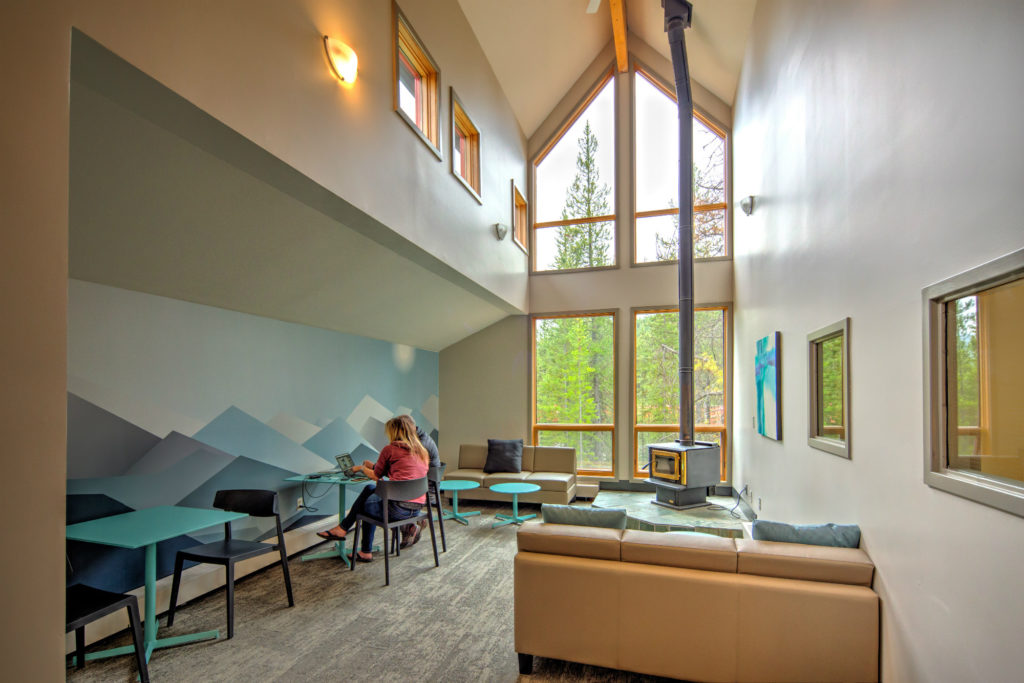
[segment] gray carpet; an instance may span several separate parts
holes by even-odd
[[[468,526],[447,522],[448,553],[440,553],[441,568],[434,568],[429,532],[391,564],[391,587],[385,587],[383,559],[379,556],[350,573],[338,560],[299,561],[297,556],[290,563],[296,606],[288,609],[280,566],[269,567],[236,583],[234,639],[225,640],[224,589],[179,608],[172,629],[161,619],[160,638],[218,628],[223,639],[155,651],[149,664],[152,681],[332,681],[337,680],[514,681],[520,679],[513,638],[513,559],[515,552],[515,526],[490,529],[494,512],[511,512],[509,505],[465,503],[459,510],[483,510]],[[655,681],[660,679],[536,657],[533,674],[522,681]],[[132,656],[88,662],[83,670],[68,669],[69,681],[134,681],[136,672]],[[131,642],[126,636],[116,636],[88,648],[93,651]],[[551,628],[588,628],[570,621]],[[538,506],[523,505],[523,512],[539,512]]]

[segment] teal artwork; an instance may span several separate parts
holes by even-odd
[[[763,436],[776,440],[782,440],[781,419],[779,344],[780,336],[779,332],[775,332],[756,341],[755,370],[756,398],[756,431]]]

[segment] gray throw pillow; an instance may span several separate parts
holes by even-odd
[[[627,516],[625,508],[598,508],[566,505],[542,504],[541,509],[542,519],[545,523],[562,524],[620,529],[626,529]]]
[[[752,527],[752,535],[754,540],[797,543],[812,545],[853,548],[858,547],[860,542],[860,530],[858,525],[839,525],[832,523],[813,525],[795,525],[765,520],[754,520]]]
[[[523,439],[509,440],[488,439],[488,450],[484,468],[485,473],[511,472],[517,473],[522,471]]]

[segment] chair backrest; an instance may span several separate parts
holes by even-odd
[[[213,507],[232,512],[240,512],[256,517],[270,517],[278,515],[278,495],[276,491],[266,490],[237,489],[235,490],[220,490],[216,492]]]
[[[422,477],[422,478],[410,480],[379,480],[376,485],[375,493],[386,503],[390,500],[401,501],[408,501],[417,498],[426,494],[427,488],[428,477]]]
[[[443,480],[445,471],[447,466],[446,463],[441,462],[440,466],[433,467],[429,467],[427,477],[430,482],[436,484]]]

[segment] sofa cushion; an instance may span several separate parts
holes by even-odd
[[[488,439],[487,455],[483,469],[485,473],[508,472],[522,472],[522,457],[523,439],[510,440]]]
[[[627,514],[625,508],[599,508],[579,506],[547,504],[541,504],[541,515],[544,522],[552,524],[562,524],[619,529],[626,529]]]
[[[530,472],[497,472],[499,473],[487,474],[484,475],[483,484],[484,487],[489,487],[496,484],[507,483],[527,483]]]
[[[700,533],[664,533],[634,530],[628,530],[622,535],[622,561],[712,571],[735,573],[737,569],[736,545],[733,539]]]
[[[523,444],[522,456],[521,471],[534,471],[534,456],[535,446]]]
[[[555,524],[547,524],[543,522],[528,522],[520,527],[517,534],[517,542],[519,551],[553,554],[607,560],[620,560],[620,540],[623,532],[618,529],[611,529],[596,527]]]
[[[838,525],[833,523],[812,525],[796,525],[773,521],[757,519],[752,522],[752,538],[758,540],[850,548],[858,548],[860,541],[860,528],[856,525]]]
[[[743,539],[737,539],[738,562],[737,569],[738,573],[766,576],[858,585],[870,587],[875,567],[865,552],[857,548],[843,548]]]
[[[484,480],[486,476],[482,469],[458,469],[447,471],[444,477],[445,480],[462,480],[475,481],[483,486]]]
[[[538,472],[559,472],[576,474],[576,454],[574,448],[558,447],[549,447],[535,446],[534,453],[533,471]]]
[[[531,472],[526,481],[529,483],[540,485],[542,490],[549,491],[568,492],[575,481],[575,474],[560,472]]]
[[[459,469],[476,469],[483,470],[486,461],[487,453],[487,446],[476,444],[461,444],[459,454]]]

